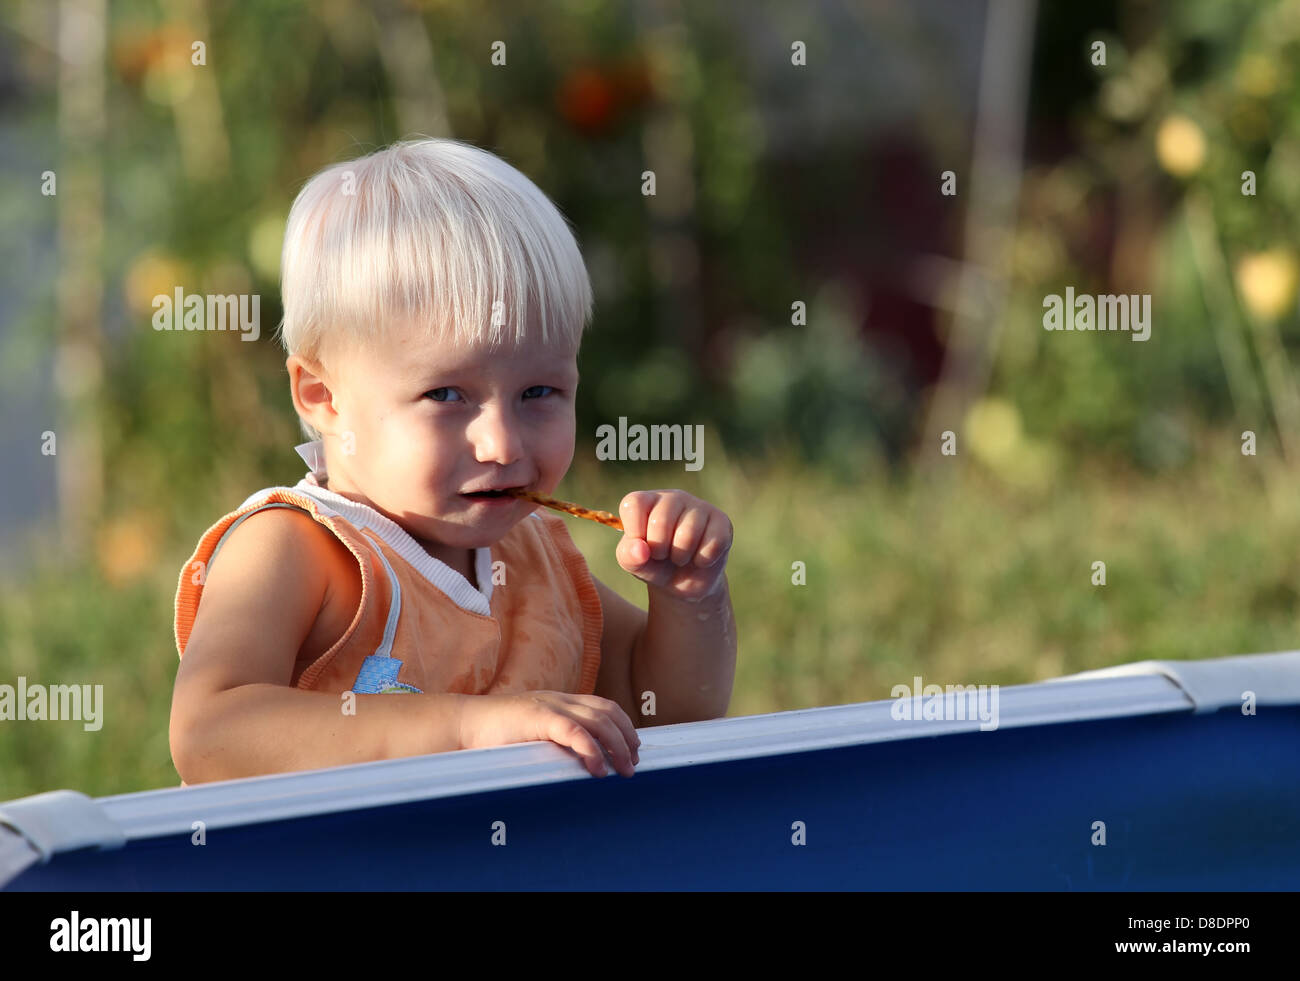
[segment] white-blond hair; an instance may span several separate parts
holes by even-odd
[[[399,319],[423,325],[452,344],[502,344],[525,339],[531,312],[536,314],[543,342],[577,347],[592,312],[592,288],[577,243],[563,214],[531,180],[499,157],[461,141],[431,138],[401,141],[366,156],[325,167],[305,184],[290,209],[281,258],[281,289],[284,312],[278,334],[286,352],[318,360],[328,337],[337,336],[351,346],[366,346]],[[303,419],[303,431],[313,440],[321,435]]]

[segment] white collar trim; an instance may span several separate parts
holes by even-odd
[[[288,490],[313,498],[327,515],[342,517],[357,527],[370,530],[462,609],[485,616],[491,616],[490,603],[493,589],[491,551],[487,546],[474,549],[475,573],[481,589],[476,589],[463,575],[427,553],[413,537],[393,521],[369,506],[353,501],[314,483],[314,474],[309,474]],[[270,488],[256,493],[245,501],[245,505],[267,494],[276,488]]]

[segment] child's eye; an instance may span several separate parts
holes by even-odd
[[[447,387],[441,387],[424,392],[426,397],[431,397],[433,401],[441,402],[452,401],[447,397],[447,393],[456,393],[455,389]],[[529,398],[529,393],[538,393],[531,396],[533,398],[540,398],[557,391],[554,387],[545,385],[534,385],[524,391],[525,398]],[[457,399],[461,400],[458,392]]]

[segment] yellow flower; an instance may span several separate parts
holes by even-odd
[[[1237,262],[1236,275],[1238,290],[1244,304],[1256,316],[1263,319],[1276,319],[1289,311],[1293,306],[1300,272],[1295,255],[1287,249],[1277,248],[1263,252],[1248,254]]]
[[[1053,445],[1025,436],[1020,415],[1016,407],[1005,399],[990,397],[979,400],[969,411],[965,423],[966,440],[972,455],[1009,485],[1033,492],[1041,492],[1049,489],[1059,468],[1059,454]]]
[[[1003,399],[992,397],[980,400],[971,407],[966,418],[966,429],[971,452],[983,463],[995,470],[1001,470],[1020,447],[1022,442],[1022,428],[1020,416],[1014,405]]]
[[[1156,151],[1158,160],[1164,169],[1175,176],[1185,178],[1195,174],[1203,165],[1206,153],[1206,140],[1201,128],[1190,118],[1178,114],[1167,117],[1160,125],[1156,135]]]

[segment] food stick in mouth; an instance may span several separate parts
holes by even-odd
[[[505,491],[506,494],[531,501],[537,504],[605,525],[623,531],[622,521],[616,515],[606,511],[590,509],[574,504],[525,490],[520,487]]]

